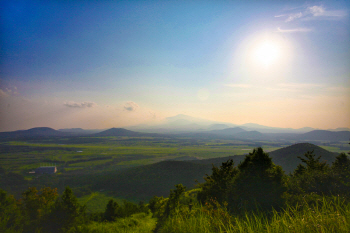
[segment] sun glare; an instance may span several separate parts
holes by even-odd
[[[262,65],[263,67],[267,68],[274,64],[275,64],[280,56],[280,50],[279,46],[270,41],[265,41],[255,47],[254,55],[254,59],[257,63]]]
[[[271,73],[272,72],[277,73],[286,69],[290,64],[292,56],[292,49],[291,51],[292,44],[283,37],[277,34],[267,33],[257,35],[252,35],[252,37],[246,39],[242,45],[241,50],[236,53],[246,56],[244,60],[246,66],[243,68],[250,72],[260,72],[264,70]]]

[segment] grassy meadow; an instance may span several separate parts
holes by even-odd
[[[0,154],[1,166],[7,170],[25,175],[30,171],[42,165],[48,165],[53,164],[57,165],[59,174],[67,174],[71,173],[76,174],[87,169],[91,172],[97,172],[149,164],[164,160],[173,159],[184,157],[191,157],[194,159],[203,159],[245,154],[252,150],[256,145],[252,143],[230,140],[198,140],[182,138],[140,138],[118,137],[109,137],[97,138],[83,137],[78,140],[74,138],[43,139],[39,141],[13,141],[0,143]],[[266,151],[271,151],[281,148],[282,145],[271,145],[266,142],[263,146]]]

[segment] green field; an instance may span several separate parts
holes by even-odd
[[[187,138],[181,138],[121,137],[64,137],[62,138],[49,138],[38,140],[14,141],[0,143],[0,166],[6,170],[28,176],[30,171],[42,165],[56,165],[60,174],[65,175],[75,175],[87,171],[95,173],[154,163],[165,160],[179,158],[183,157],[187,159],[204,159],[246,154],[250,152],[254,148],[261,145],[267,153],[288,145],[288,143],[279,144],[274,142],[264,141],[257,142],[228,140],[210,140]],[[345,142],[344,143],[328,144],[322,144],[321,147],[330,151],[337,152],[345,152],[349,150],[349,145]]]
[[[51,140],[33,141],[13,141],[0,144],[0,148],[1,152],[0,156],[1,166],[5,169],[25,175],[30,171],[42,165],[47,165],[56,164],[60,173],[75,173],[84,169],[88,169],[97,172],[103,170],[115,169],[148,164],[164,160],[177,158],[186,156],[195,159],[203,159],[245,154],[252,150],[256,145],[251,143],[243,144],[239,141],[227,140],[216,140],[208,141],[188,139],[131,138],[125,137],[107,137],[105,138],[87,138],[84,144],[84,137],[79,140],[80,144],[73,144],[77,139],[71,140],[66,138]],[[272,151],[281,147],[266,144],[263,146],[266,151]]]
[[[200,139],[180,137],[67,137],[49,137],[38,139],[31,139],[0,142],[0,173],[7,174],[2,180],[0,187],[20,197],[22,191],[31,186],[42,187],[46,186],[57,187],[61,193],[67,185],[73,188],[78,197],[84,196],[98,191],[99,177],[107,177],[129,168],[146,165],[168,160],[195,160],[224,157],[247,154],[257,147],[263,147],[264,151],[269,152],[290,145],[296,142],[254,141],[246,141],[222,139]],[[319,145],[328,150],[336,152],[346,152],[350,149],[347,142],[323,143]],[[39,176],[30,172],[39,167],[47,165],[57,165],[57,171],[55,175]],[[117,199],[122,191],[114,189],[112,183],[110,188],[114,190],[113,196]],[[125,199],[133,201],[133,196],[127,195]]]

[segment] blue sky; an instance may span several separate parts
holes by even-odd
[[[350,127],[350,46],[349,3],[345,1],[128,1],[50,1],[1,1],[0,127],[0,131],[14,130],[42,126],[61,128],[79,127],[84,128],[98,128],[121,127],[144,123],[161,122],[164,118],[178,114],[184,114],[207,119],[242,124],[251,122],[270,126],[299,128],[306,126],[322,128]]]

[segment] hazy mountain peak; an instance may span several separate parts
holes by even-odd
[[[182,114],[178,114],[178,115],[170,117],[168,117],[165,119],[169,122],[177,121],[182,120],[182,121],[185,120],[191,122],[204,122],[206,121],[211,122],[211,121],[204,119],[194,117],[187,115]]]

